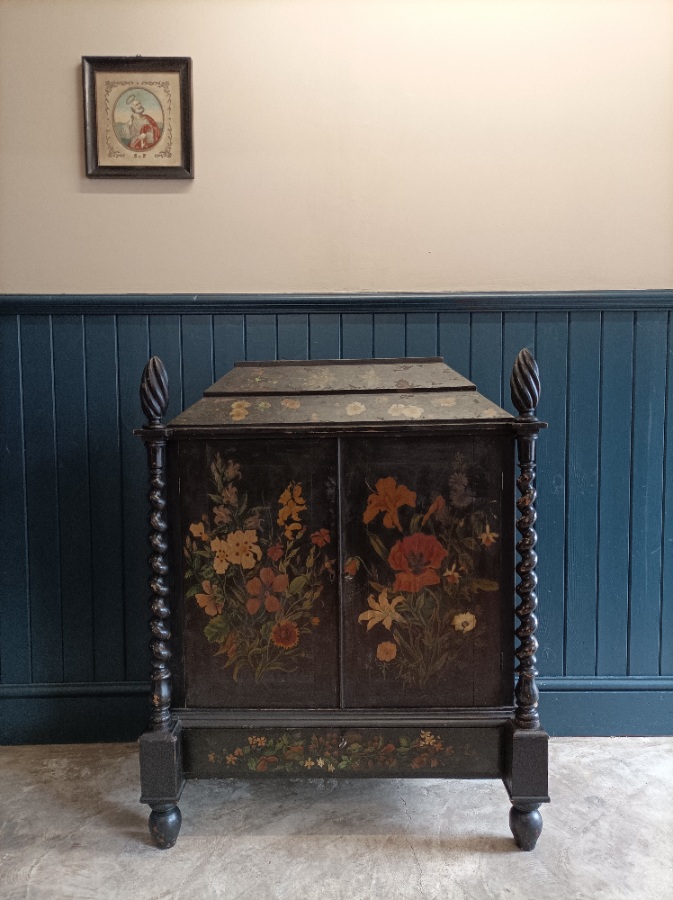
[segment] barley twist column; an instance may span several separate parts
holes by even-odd
[[[519,475],[517,485],[520,495],[516,503],[520,515],[515,525],[521,536],[516,546],[520,559],[515,569],[520,579],[515,591],[521,600],[515,611],[520,623],[515,632],[519,642],[515,652],[519,662],[516,668],[517,680],[515,691],[515,723],[518,728],[531,730],[540,728],[538,708],[539,692],[536,683],[536,653],[538,646],[536,635],[538,624],[536,613],[538,600],[536,592],[537,580],[535,569],[538,559],[535,549],[537,541],[535,527],[537,516],[535,504],[537,497],[535,484],[536,470],[536,445],[540,424],[535,414],[540,394],[540,383],[538,367],[532,355],[526,348],[517,355],[510,382],[512,401],[519,414],[516,420]]]

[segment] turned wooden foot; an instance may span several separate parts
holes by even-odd
[[[153,808],[149,818],[149,830],[153,840],[159,849],[168,849],[174,846],[177,840],[181,825],[181,813],[178,806],[174,805],[170,806],[162,806]]]
[[[539,804],[522,804],[518,806],[513,805],[510,810],[509,823],[516,844],[521,850],[530,851],[534,849],[542,829],[542,817],[539,811]]]

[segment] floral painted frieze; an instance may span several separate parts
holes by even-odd
[[[311,633],[321,624],[317,608],[326,583],[334,579],[333,536],[327,528],[310,529],[309,524],[309,501],[301,481],[291,481],[277,487],[274,502],[256,502],[253,491],[260,490],[258,483],[246,484],[245,462],[226,458],[216,452],[209,465],[210,484],[208,512],[197,521],[190,523],[184,542],[185,599],[195,603],[203,611],[203,633],[236,681],[241,670],[248,670],[259,683],[272,671],[292,673],[311,652]]]
[[[237,734],[235,739],[229,738],[226,744],[210,751],[207,756],[208,763],[214,767],[223,768],[227,774],[245,776],[251,773],[285,774],[321,776],[403,772],[418,774],[426,772],[436,774],[453,766],[456,749],[444,736],[427,729],[389,735],[374,731],[287,731],[271,733]],[[461,756],[474,752],[468,746],[461,746],[458,751]]]
[[[476,608],[477,598],[499,591],[499,583],[483,574],[491,568],[485,556],[492,552],[500,537],[493,505],[479,494],[479,470],[461,454],[456,452],[446,483],[437,485],[424,502],[420,501],[417,492],[391,474],[380,478],[371,486],[362,517],[370,552],[347,558],[344,564],[344,577],[351,579],[364,573],[369,590],[364,596],[358,622],[376,639],[375,658],[384,675],[400,678],[404,683],[422,687],[441,674],[466,650],[481,626]]]

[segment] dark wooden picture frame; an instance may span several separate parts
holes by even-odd
[[[190,179],[194,177],[193,164],[191,61],[188,57],[92,57],[82,57],[86,173],[87,177]]]

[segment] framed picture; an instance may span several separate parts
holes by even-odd
[[[86,174],[90,177],[159,178],[193,178],[191,59],[184,57],[91,57],[82,57]]]

